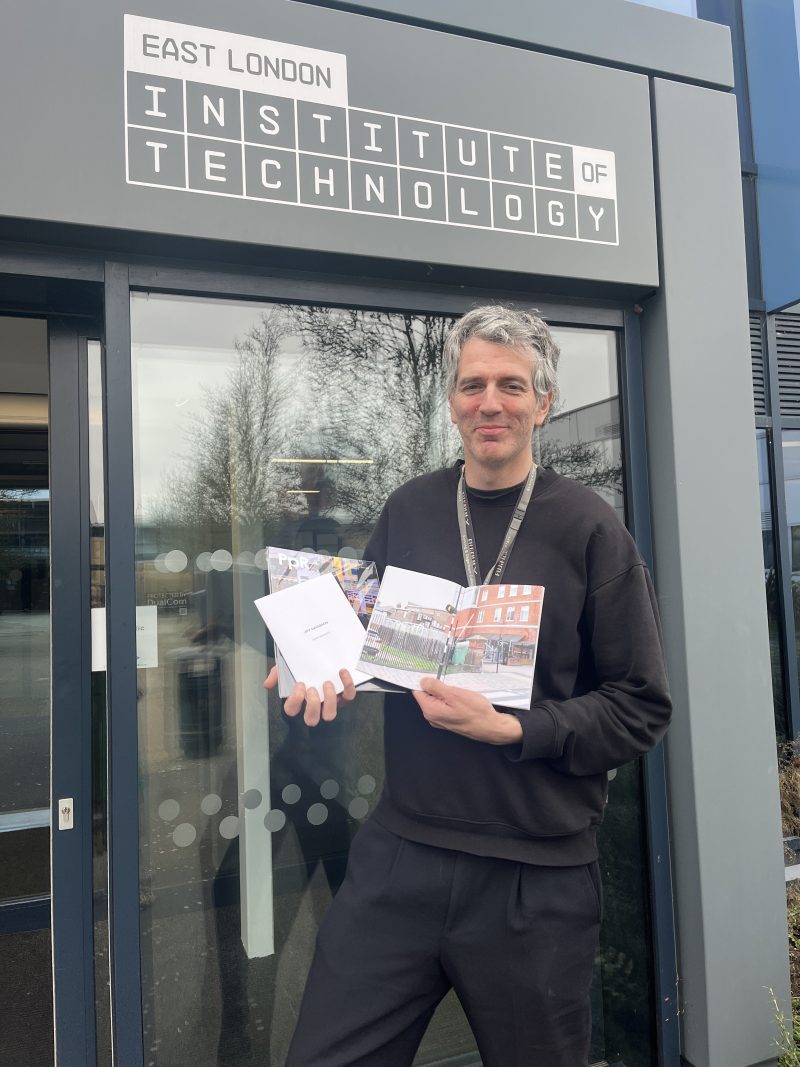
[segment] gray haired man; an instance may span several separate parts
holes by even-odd
[[[351,848],[347,876],[323,923],[286,1067],[408,1067],[439,1000],[455,988],[475,1036],[485,1067],[585,1067],[590,1037],[589,991],[602,909],[596,840],[607,792],[607,772],[649,750],[665,732],[671,711],[652,584],[634,543],[611,509],[593,492],[533,463],[532,434],[546,419],[555,397],[558,349],[545,322],[535,314],[499,306],[476,307],[453,326],[444,349],[450,412],[463,441],[464,463],[411,480],[389,497],[365,551],[366,558],[471,584],[514,583],[546,587],[531,708],[520,711],[496,708],[481,694],[425,678],[418,693],[387,696],[385,714],[386,783],[382,799]],[[320,693],[297,686],[284,708],[312,725],[336,716],[337,701],[328,682]],[[351,679],[343,672],[346,700],[354,696]],[[515,535],[511,519],[525,513]]]

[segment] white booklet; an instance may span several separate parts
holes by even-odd
[[[364,560],[333,556],[268,546],[266,552],[269,589],[271,593],[318,578],[322,574],[331,573],[335,577],[365,630],[377,596],[380,584],[376,564]],[[278,670],[278,691],[281,698],[288,696],[294,687],[295,679],[276,641],[275,648],[275,660]],[[381,682],[368,681],[358,686],[361,691],[396,692],[397,688]]]
[[[514,708],[530,708],[544,590],[542,586],[507,584],[467,587],[436,577],[387,565],[370,619],[359,667],[378,678],[409,689],[419,689],[422,676],[434,676],[451,685],[479,692],[494,704]]]
[[[331,680],[337,693],[343,692],[343,684],[339,676],[339,669],[349,669],[355,684],[366,682],[371,676],[356,668],[364,642],[365,632],[336,578],[330,573],[306,582],[292,586],[258,599],[254,603],[280,648],[293,676],[308,687],[315,686],[322,697],[322,683]]]

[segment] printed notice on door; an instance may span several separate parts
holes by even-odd
[[[158,667],[158,631],[157,606],[136,606],[136,634],[137,668],[151,668]],[[91,608],[92,672],[107,670],[106,608]]]

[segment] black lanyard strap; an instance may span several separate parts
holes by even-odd
[[[468,586],[476,586],[482,584],[499,584],[505,569],[532,496],[537,469],[534,463],[528,475],[510,521],[498,556],[494,564],[489,570],[481,583],[477,551],[466,489],[463,466],[460,475],[457,494],[458,506],[458,517],[464,563]]]

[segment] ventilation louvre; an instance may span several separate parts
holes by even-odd
[[[764,332],[764,316],[757,312],[751,312],[749,317],[753,396],[754,400],[754,410],[756,416],[763,416],[767,415],[766,392],[766,378]]]
[[[775,315],[776,344],[781,415],[800,416],[800,314],[789,312]]]

